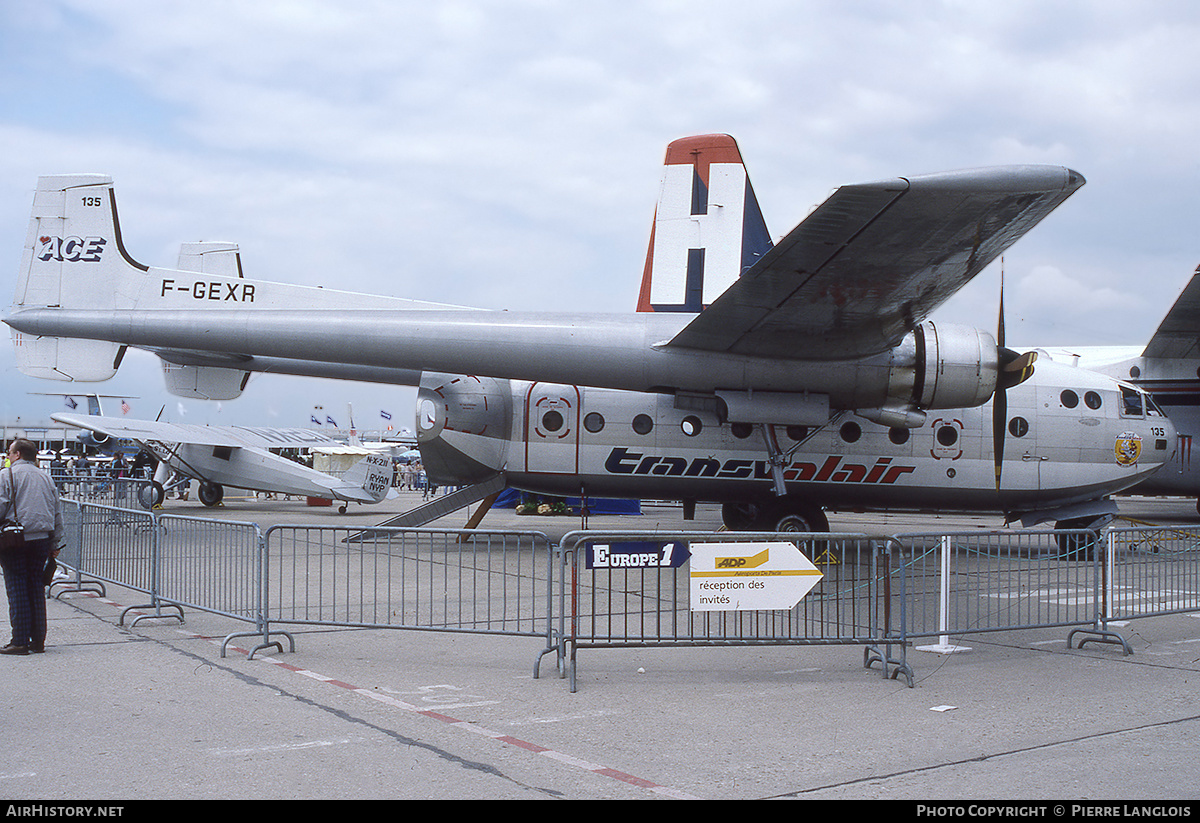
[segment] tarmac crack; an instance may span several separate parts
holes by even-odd
[[[226,673],[250,686],[267,688],[277,694],[292,699],[301,704],[333,716],[342,721],[366,728],[391,739],[397,743],[426,751],[447,762],[506,781],[518,787],[557,798],[563,797],[562,793],[551,789],[529,785],[513,778],[490,764],[465,758],[421,740],[403,735],[396,731],[370,722],[349,712],[317,701],[260,679],[230,666],[218,663],[206,657],[155,638],[138,635],[131,635],[156,644],[197,663]]]
[[[958,760],[901,770],[886,774],[873,775],[764,797],[759,799],[771,799],[792,798],[823,791],[920,774],[932,773],[942,769],[985,762],[1006,757],[1051,749],[1058,747],[1099,740],[1105,738],[1200,721],[1200,715],[1185,717],[1100,732],[1083,736],[996,752]]]

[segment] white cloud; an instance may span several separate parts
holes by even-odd
[[[481,305],[626,310],[634,303],[665,144],[684,134],[721,131],[737,136],[773,234],[783,234],[840,183],[996,163],[1069,163],[1090,183],[1007,254],[1013,327],[1033,338],[1126,328],[1152,330],[1200,256],[1194,245],[1200,74],[1193,47],[1200,34],[1200,6],[1175,2],[854,3],[661,0],[628,8],[560,2],[211,2],[203,4],[18,0],[0,5],[0,141],[0,246],[16,266],[36,175],[64,171],[105,171],[115,175],[128,246],[148,263],[171,265],[181,240],[226,238],[241,243],[250,276]],[[991,329],[996,278],[990,272],[946,308]],[[276,378],[259,378],[249,398]]]

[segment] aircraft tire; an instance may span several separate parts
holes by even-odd
[[[750,531],[759,530],[764,527],[763,507],[756,502],[727,502],[722,504],[722,520],[726,528],[732,531]]]
[[[151,481],[151,483],[141,486],[137,492],[138,500],[142,507],[149,510],[161,506],[165,499],[165,490],[162,484],[156,481]]]
[[[722,505],[722,518],[726,528],[732,531],[755,531],[800,533],[829,531],[828,521],[821,507],[786,497],[767,504],[752,502],[728,502]]]
[[[783,511],[776,513],[770,526],[771,531],[786,533],[804,533],[829,532],[829,523],[823,511],[819,507],[801,504],[797,507],[790,507]]]
[[[202,483],[199,489],[199,498],[203,505],[207,507],[214,507],[220,504],[223,499],[223,488],[220,484]]]

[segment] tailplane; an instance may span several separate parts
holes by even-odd
[[[372,501],[378,502],[384,499],[391,489],[393,471],[391,457],[385,454],[372,453],[346,471],[342,477],[343,483],[355,488],[361,488]]]
[[[638,312],[700,312],[771,248],[772,242],[735,140],[730,135],[718,134],[684,138],[671,143],[667,148],[662,186],[654,220],[637,307]]]

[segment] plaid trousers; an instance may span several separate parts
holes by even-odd
[[[43,646],[47,630],[45,588],[43,582],[43,572],[54,542],[51,537],[43,540],[27,541],[22,548],[0,552],[0,567],[3,571],[6,592],[9,605],[9,614],[12,632],[11,644],[21,646]]]

